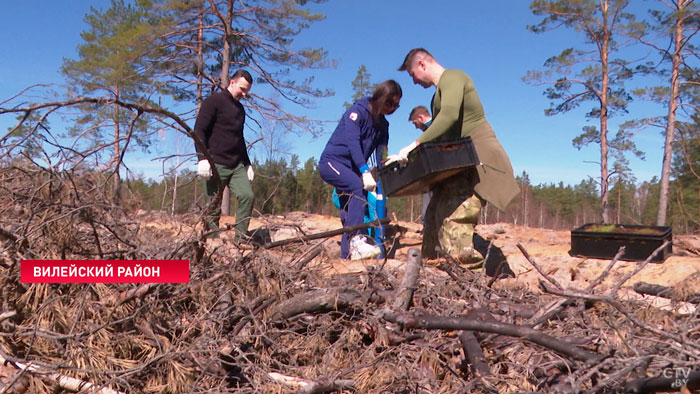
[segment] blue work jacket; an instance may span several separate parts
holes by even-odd
[[[359,173],[367,169],[367,162],[372,153],[380,147],[386,147],[388,143],[388,131],[389,123],[382,114],[378,122],[374,122],[371,116],[369,106],[369,97],[364,97],[356,102],[344,113],[335,130],[331,136],[321,156],[320,161],[327,160],[343,163]],[[381,167],[381,157],[376,157],[377,166]]]

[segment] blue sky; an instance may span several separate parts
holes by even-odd
[[[474,81],[489,120],[510,157],[516,174],[527,172],[533,184],[554,183],[577,184],[588,176],[599,176],[599,148],[594,146],[578,151],[571,143],[585,125],[595,125],[584,118],[581,110],[548,118],[543,113],[550,103],[542,94],[543,87],[529,86],[520,80],[527,71],[539,69],[547,58],[557,54],[563,49],[581,42],[581,37],[564,29],[538,36],[526,30],[526,26],[540,20],[529,11],[529,0],[454,1],[436,0],[429,7],[425,1],[405,0],[331,0],[325,4],[313,5],[312,9],[328,16],[325,20],[314,24],[297,39],[297,46],[324,47],[331,57],[338,60],[338,68],[313,71],[316,87],[334,89],[335,97],[316,100],[314,108],[304,110],[307,116],[325,121],[326,134],[317,138],[290,134],[286,141],[290,150],[304,161],[310,157],[318,158],[343,109],[343,105],[352,95],[351,83],[361,63],[366,66],[374,83],[393,78],[402,85],[404,93],[400,108],[390,117],[390,153],[394,153],[418,137],[419,133],[407,120],[410,109],[417,105],[429,105],[434,89],[415,86],[405,72],[395,71],[408,51],[415,46],[430,50],[444,67],[463,69]],[[4,38],[4,55],[0,59],[0,103],[33,83],[61,83],[60,68],[63,57],[74,58],[81,31],[85,29],[83,17],[92,5],[100,9],[110,2],[79,0],[49,1],[27,0],[19,2],[0,1],[0,32]],[[636,143],[646,153],[647,161],[631,160],[632,169],[639,182],[660,174],[663,139],[658,129],[648,129],[637,135]],[[126,160],[131,169],[148,177],[156,177],[162,166],[141,155],[133,155]],[[620,121],[663,113],[665,109],[635,102],[630,107],[630,115],[612,120],[610,131],[613,135]],[[176,142],[165,140],[153,151],[156,156],[175,150]],[[194,152],[190,142],[180,140],[181,152]],[[14,120],[0,116],[0,129],[6,129]],[[254,151],[253,156],[262,157],[262,152]]]

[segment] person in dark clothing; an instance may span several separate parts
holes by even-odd
[[[429,111],[425,106],[420,105],[415,107],[414,107],[409,116],[409,120],[415,127],[423,132],[429,127],[432,121],[432,117]],[[432,196],[432,191],[425,191],[422,195],[421,222],[425,224],[425,217],[428,205]]]
[[[376,190],[377,185],[367,163],[373,152],[375,153],[377,166],[380,166],[388,144],[388,123],[384,116],[393,113],[398,108],[402,93],[400,85],[391,79],[377,85],[371,97],[364,97],[353,104],[343,115],[319,159],[319,172],[323,180],[336,188],[340,202],[340,219],[345,228],[363,223],[368,191]],[[341,240],[341,258],[359,259],[375,257],[381,253],[381,248],[367,243],[366,239],[360,235],[361,231],[343,234]]]
[[[211,164],[204,156],[202,149],[206,149],[212,158],[222,185],[227,186],[237,199],[238,205],[235,228],[238,236],[246,234],[253,205],[253,193],[251,183],[254,177],[254,172],[247,151],[243,131],[245,119],[245,109],[239,101],[248,94],[252,84],[252,78],[249,72],[240,69],[234,73],[226,90],[213,94],[202,102],[196,121],[194,132],[204,146],[195,143],[198,159],[198,175],[204,179],[207,196],[210,200],[218,194],[218,182],[212,178]],[[206,215],[206,227],[211,230],[218,229],[221,208],[218,204]]]

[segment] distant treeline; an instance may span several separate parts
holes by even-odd
[[[600,217],[600,194],[595,179],[584,180],[577,185],[553,184],[532,185],[526,172],[517,177],[521,190],[520,194],[511,204],[505,213],[487,205],[482,212],[481,224],[502,222],[549,229],[570,229],[585,223],[598,222]],[[256,174],[253,184],[255,199],[254,214],[282,214],[295,211],[338,216],[338,210],[332,204],[333,189],[320,178],[316,161],[312,157],[301,166],[297,157],[293,155],[289,161],[283,158],[254,163]],[[180,171],[176,179],[175,174],[170,174],[159,181],[132,179],[127,182],[135,204],[145,210],[160,210],[175,213],[200,210],[207,204],[202,182],[193,170]],[[655,178],[650,181],[637,184],[621,181],[614,183],[610,191],[610,210],[615,223],[654,225],[656,217],[659,194],[659,181]],[[675,233],[693,233],[700,231],[700,185],[692,182],[693,177],[686,178],[678,173],[676,179],[672,182],[668,225],[672,225]],[[388,217],[408,221],[420,221],[422,196],[388,198]]]

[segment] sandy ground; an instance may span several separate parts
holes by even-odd
[[[574,289],[584,289],[604,271],[611,260],[569,256],[571,241],[571,231],[541,229],[503,223],[477,226],[477,232],[487,240],[492,240],[505,254],[509,264],[516,277],[499,281],[500,286],[528,287],[534,292],[539,292],[538,283],[542,278],[517,247],[519,243],[541,268],[565,288]],[[629,288],[639,281],[668,286],[677,286],[692,274],[700,272],[700,235],[673,235],[673,254],[662,263],[651,263],[623,284],[621,296],[636,298],[640,297]],[[338,218],[297,212],[293,212],[282,216],[252,220],[250,228],[270,228],[272,241],[298,236],[332,230],[342,227]],[[408,248],[420,246],[422,225],[409,222],[397,222],[402,231],[394,258],[385,262],[390,266],[399,267],[403,264]],[[630,272],[637,268],[642,262],[619,261],[600,287],[600,291],[611,288]],[[360,272],[377,261],[348,261],[333,257],[333,273]],[[339,235],[327,240],[324,244],[327,256],[339,256]],[[690,290],[700,293],[700,280],[693,280]],[[649,300],[663,304],[663,300],[645,296]],[[232,222],[232,218],[224,218],[223,223]],[[426,264],[431,265],[436,262],[427,261]]]

